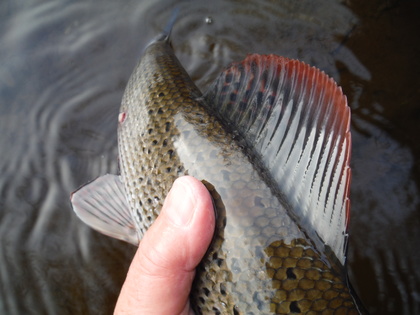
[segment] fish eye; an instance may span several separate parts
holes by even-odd
[[[118,121],[119,123],[123,123],[126,119],[127,115],[126,112],[122,112],[120,113],[119,113],[118,117]]]

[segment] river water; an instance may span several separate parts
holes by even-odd
[[[420,97],[418,77],[420,71],[418,31],[420,6],[418,1],[374,0],[228,1],[43,1],[29,0],[25,1],[1,1],[0,7],[0,314],[111,314],[135,248],[92,231],[75,216],[69,202],[69,193],[85,182],[105,173],[118,173],[116,133],[118,109],[127,80],[145,45],[162,30],[175,7],[179,7],[179,16],[172,33],[172,41],[175,52],[197,85],[204,90],[229,62],[242,60],[248,53],[272,53],[302,60],[323,70],[338,81],[348,98],[352,111],[353,149],[352,208],[348,268],[351,282],[371,314],[419,314],[420,310],[420,197]]]

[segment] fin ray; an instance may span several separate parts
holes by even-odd
[[[252,150],[275,181],[278,190],[286,197],[287,201],[304,227],[315,232],[324,244],[332,249],[339,261],[344,264],[345,258],[349,209],[349,201],[350,169],[349,165],[351,138],[349,127],[350,121],[350,112],[345,96],[335,82],[324,73],[299,61],[271,55],[249,55],[243,62],[234,64],[223,72],[204,95],[205,101],[224,123],[234,129]]]
[[[115,238],[129,242],[137,246],[139,241],[134,223],[130,211],[130,207],[126,199],[124,186],[121,181],[120,176],[107,174],[83,186],[71,195],[71,200],[74,211],[81,220],[96,230],[102,233]]]

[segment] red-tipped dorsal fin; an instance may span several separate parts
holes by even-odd
[[[350,203],[349,203],[350,169],[349,165],[351,145],[350,122],[350,112],[345,96],[335,82],[324,73],[299,61],[272,55],[249,55],[243,62],[234,64],[222,73],[204,96],[206,102],[219,117],[244,139],[269,173],[302,226],[308,231],[317,234],[325,245],[331,248],[340,262],[344,264]]]

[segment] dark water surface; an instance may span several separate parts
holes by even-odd
[[[420,70],[418,33],[420,6],[418,1],[205,1],[105,1],[99,2],[73,1],[33,1],[20,2],[4,1],[0,3],[0,308],[0,314],[111,314],[135,248],[131,246],[96,233],[77,219],[70,207],[69,193],[82,184],[102,174],[118,172],[116,133],[118,109],[125,85],[143,47],[165,26],[176,2],[181,10],[172,35],[174,50],[199,87],[204,89],[228,63],[244,58],[247,53],[273,53],[300,59],[322,69],[337,80],[347,95],[352,109],[353,146],[352,215],[348,267],[353,285],[372,314],[420,314],[420,208],[419,204],[420,164],[420,96],[418,80]]]

